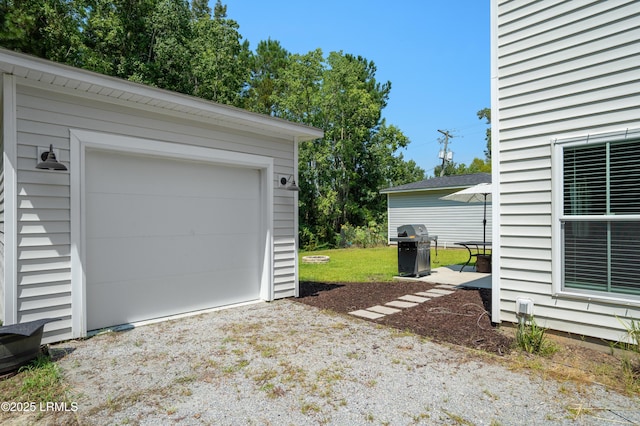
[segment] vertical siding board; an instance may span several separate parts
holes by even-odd
[[[640,85],[638,56],[640,52],[640,3],[633,1],[590,2],[532,1],[517,0],[505,2],[494,0],[495,60],[497,76],[497,89],[493,94],[498,110],[494,112],[500,123],[496,132],[500,199],[499,212],[500,258],[498,262],[500,295],[499,314],[500,320],[515,321],[515,297],[530,296],[535,302],[534,313],[538,322],[558,330],[615,340],[621,337],[622,327],[615,315],[625,318],[638,318],[640,308],[617,306],[584,299],[572,299],[552,294],[553,241],[558,235],[552,235],[554,181],[552,175],[552,140],[640,127]]]

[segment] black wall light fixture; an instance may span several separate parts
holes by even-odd
[[[287,190],[294,191],[298,191],[300,190],[298,186],[296,185],[295,180],[291,174],[288,179],[287,177],[281,176],[280,179],[280,185],[286,189]]]
[[[52,144],[51,143],[49,150],[42,153],[40,157],[40,162],[36,166],[37,169],[65,171],[69,169],[61,163],[57,161],[56,156],[53,150]]]

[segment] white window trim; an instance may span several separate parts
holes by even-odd
[[[563,212],[563,149],[568,147],[581,146],[592,144],[601,144],[609,142],[620,142],[631,139],[640,139],[640,129],[626,129],[619,131],[594,134],[588,134],[583,136],[552,139],[552,168],[553,172],[552,199],[553,204],[552,217],[552,292],[554,297],[559,297],[632,306],[640,306],[640,296],[608,294],[601,292],[582,290],[568,290],[563,288],[563,277],[564,263],[561,222],[566,218]],[[602,216],[585,216],[584,219],[602,219]],[[639,215],[628,215],[627,220],[639,219]]]
[[[260,287],[260,298],[267,301],[274,300],[273,263],[273,224],[274,164],[273,158],[255,155],[146,139],[134,137],[74,129],[70,129],[70,149],[71,227],[71,256],[72,274],[71,278],[72,298],[72,337],[77,338],[87,336],[86,287],[86,275],[84,265],[86,265],[85,238],[86,213],[84,192],[85,172],[85,160],[87,149],[94,149],[150,155],[177,159],[202,161],[217,164],[255,168],[261,172],[261,203],[264,207],[264,216],[261,224],[264,236],[263,263]]]

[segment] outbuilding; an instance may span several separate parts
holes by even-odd
[[[430,235],[438,235],[438,246],[449,247],[460,241],[483,241],[483,203],[463,203],[456,201],[443,200],[440,198],[458,191],[482,183],[491,183],[491,177],[490,173],[476,173],[471,174],[436,177],[384,189],[379,192],[387,195],[388,231],[388,243],[392,243],[391,238],[395,237],[399,226],[409,224],[425,224]],[[486,235],[491,235],[491,215],[487,215],[487,222]],[[487,211],[491,211],[491,203],[487,202]]]
[[[322,130],[258,114],[0,49],[0,71],[2,75],[2,179],[1,183],[2,229],[0,236],[0,317],[6,325],[47,317],[62,318],[46,327],[44,343],[85,336],[92,330],[156,320],[215,308],[297,295],[297,149],[299,143],[323,137]],[[50,146],[65,170],[57,171],[36,169]]]

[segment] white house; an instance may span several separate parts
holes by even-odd
[[[493,195],[493,321],[516,321],[517,310],[531,309],[537,323],[563,332],[612,340],[625,339],[625,325],[640,317],[640,151],[640,2],[618,0],[591,2],[492,0],[492,71],[493,183],[497,189]]]
[[[466,203],[455,201],[440,200],[442,197],[477,184],[491,182],[491,175],[487,173],[437,177],[381,190],[380,193],[387,195],[388,230],[388,242],[392,244],[390,239],[396,236],[398,226],[409,224],[425,224],[430,235],[438,235],[438,246],[449,247],[460,241],[483,241],[483,227],[484,207],[483,203]],[[486,232],[487,242],[491,237],[492,222],[491,213],[491,202],[487,202],[487,223]]]
[[[90,72],[0,49],[2,116],[2,232],[0,236],[0,318],[6,325],[47,317],[63,319],[46,325],[44,343],[86,335],[89,330],[162,318],[219,307],[297,295],[298,287],[296,251],[297,219],[297,193],[289,190],[297,173],[297,143],[323,137],[321,130]],[[42,152],[51,145],[67,171],[36,170]]]

